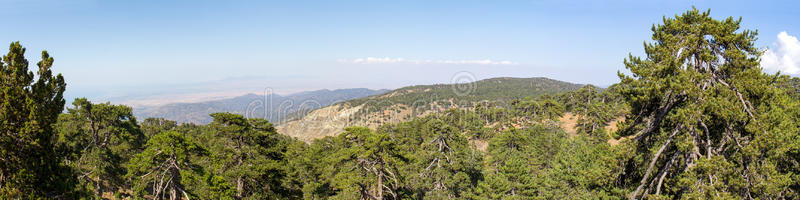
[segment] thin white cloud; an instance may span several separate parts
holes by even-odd
[[[339,59],[338,61],[342,63],[363,64],[436,64],[459,65],[517,65],[517,63],[510,61],[499,61],[487,59],[481,60],[414,60],[399,58],[395,58],[385,57],[381,58],[371,57],[365,57],[367,58],[347,59]]]
[[[786,74],[796,75],[800,75],[800,42],[798,38],[790,35],[784,31],[778,34],[778,40],[774,43],[775,49],[770,48],[764,53],[761,59],[761,65],[765,71],[771,72],[775,72],[779,71]]]

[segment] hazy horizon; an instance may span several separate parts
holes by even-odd
[[[758,2],[730,1],[660,1],[654,2],[624,1],[602,2],[516,1],[507,2],[411,1],[384,3],[361,1],[316,3],[312,5],[301,2],[228,2],[185,1],[152,3],[142,2],[112,2],[88,0],[66,2],[47,0],[26,1],[4,0],[0,4],[5,10],[0,15],[8,20],[5,25],[16,29],[0,32],[0,42],[20,41],[27,49],[27,56],[31,62],[37,62],[40,50],[47,50],[55,58],[54,71],[65,75],[68,86],[66,98],[84,97],[97,101],[125,102],[208,100],[260,92],[269,87],[279,94],[326,89],[362,88],[391,89],[412,85],[450,83],[457,72],[470,72],[477,80],[496,77],[545,77],[574,83],[607,86],[617,82],[617,71],[625,71],[622,62],[628,55],[643,56],[642,44],[651,38],[650,26],[661,21],[662,16],[673,16],[693,7],[703,10],[710,9],[713,17],[743,16],[743,28],[759,30],[758,47],[768,49],[761,61],[766,71],[772,73],[778,70],[796,76],[800,73],[800,30],[796,20],[800,18],[795,1]]]

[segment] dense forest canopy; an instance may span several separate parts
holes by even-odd
[[[66,109],[63,94],[67,86],[63,77],[50,71],[55,59],[43,51],[34,74],[19,42],[13,42],[2,59],[0,76],[0,199],[446,199],[799,199],[800,192],[800,79],[778,74],[764,74],[759,64],[762,50],[754,45],[758,32],[741,28],[741,19],[712,19],[709,13],[692,9],[653,26],[652,42],[644,44],[646,57],[629,56],[624,62],[629,74],[619,73],[621,82],[605,89],[588,85],[559,93],[509,97],[501,102],[484,101],[469,108],[455,108],[402,122],[385,124],[377,128],[349,127],[343,133],[306,143],[278,133],[270,121],[229,113],[213,113],[209,125],[183,124],[159,118],[137,119],[129,106],[93,102],[79,97]],[[497,89],[477,87],[494,93],[486,95],[503,95]],[[574,123],[565,123],[569,115]]]

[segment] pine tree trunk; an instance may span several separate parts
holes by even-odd
[[[243,178],[244,177],[240,176],[238,177],[237,178],[237,199],[242,199],[243,197]],[[241,166],[243,163],[243,153],[239,152],[240,155],[238,156],[237,165],[235,166]],[[239,135],[238,139],[237,150],[238,148],[240,152],[241,150],[243,141],[243,137]]]
[[[102,191],[103,191],[101,187],[102,187],[101,182],[99,176],[96,181],[95,179],[95,185],[96,195],[98,199],[102,199]]]
[[[237,199],[241,199],[243,194],[243,182],[242,177],[238,177],[237,180]]]
[[[178,198],[176,189],[173,187],[171,187],[170,192],[170,200],[177,200]]]
[[[379,200],[383,200],[383,178],[384,174],[382,170],[383,170],[383,165],[381,162],[378,174],[378,181],[377,198]]]

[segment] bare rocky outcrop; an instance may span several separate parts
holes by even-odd
[[[298,139],[306,142],[310,142],[318,138],[322,138],[328,136],[334,136],[344,131],[344,128],[351,126],[362,126],[374,129],[382,125],[392,123],[398,123],[410,120],[416,117],[421,117],[446,110],[450,108],[457,108],[457,105],[440,105],[434,102],[427,105],[433,109],[422,111],[416,111],[409,106],[404,104],[397,104],[375,110],[371,107],[364,105],[351,106],[346,104],[337,104],[312,111],[307,115],[300,119],[291,121],[278,125],[276,128],[278,132]]]

